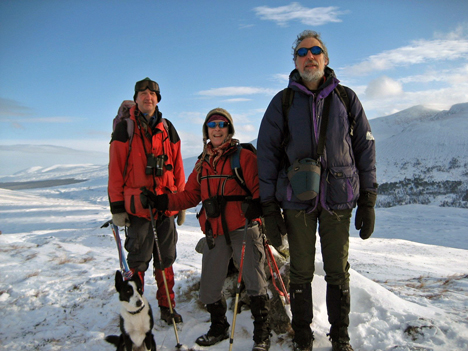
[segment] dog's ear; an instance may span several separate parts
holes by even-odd
[[[140,275],[139,276],[138,272],[134,272],[136,273],[132,276],[132,280],[136,283],[137,287],[141,287],[142,285],[142,283]]]
[[[120,271],[121,270],[117,270],[115,274],[115,287],[118,292],[120,292],[120,286],[121,286],[123,281],[123,277]]]

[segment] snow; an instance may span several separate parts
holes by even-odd
[[[0,189],[0,332],[0,350],[114,350],[104,339],[106,335],[119,333],[118,324],[119,302],[114,287],[114,273],[119,267],[116,245],[109,228],[99,228],[110,216],[107,200],[105,166],[71,165],[37,167],[0,181],[31,181],[64,178],[87,179],[83,182],[54,187],[20,190]],[[466,209],[416,205],[376,209],[377,222],[374,236],[364,242],[353,229],[350,242],[351,286],[352,301],[350,334],[354,349],[364,351],[391,350],[439,350],[468,350],[468,218]],[[179,228],[178,257],[175,264],[177,310],[185,319],[178,329],[179,339],[185,350],[192,347],[197,350],[228,350],[229,339],[209,348],[200,347],[193,341],[209,329],[209,316],[197,300],[196,284],[200,277],[201,257],[194,249],[201,235],[194,209],[188,209],[186,224]],[[324,273],[318,244],[316,260],[317,271],[313,282],[314,316],[312,327],[315,332],[314,350],[329,351],[331,347],[326,335],[329,327],[326,314]],[[156,324],[153,331],[159,350],[175,350],[176,341],[173,328],[160,322],[155,294],[156,286],[151,273],[146,274],[145,295],[154,309]],[[237,318],[233,350],[250,350],[252,346],[252,320],[249,311],[243,311]],[[290,336],[273,334],[271,351],[292,350]],[[228,310],[228,321],[232,322],[232,311]],[[228,305],[232,304],[233,298],[228,296]]]
[[[0,188],[0,350],[114,350],[104,339],[106,335],[119,333],[118,323],[119,303],[114,287],[114,274],[119,265],[115,241],[109,228],[99,227],[110,218],[106,188],[107,176],[106,153],[93,153],[49,146],[14,145],[0,147],[0,187],[9,187],[11,182],[22,182],[12,190]],[[350,249],[352,309],[350,331],[352,345],[356,351],[468,350],[468,217],[466,208],[436,206],[452,195],[435,195],[429,205],[415,204],[376,209],[376,229],[370,240],[362,241],[357,231],[351,228]],[[468,127],[468,103],[453,105],[449,111],[437,111],[417,106],[390,116],[370,120],[372,130],[377,142],[377,168],[379,184],[418,178],[430,181],[466,181],[468,173],[468,143],[465,134]],[[200,278],[201,256],[194,251],[195,245],[202,236],[194,210],[189,208],[185,224],[179,228],[178,256],[175,265],[177,311],[182,314],[185,322],[178,327],[179,339],[184,349],[209,350],[228,350],[229,340],[208,348],[200,347],[193,341],[209,329],[209,315],[198,301],[197,284]],[[329,351],[331,346],[326,335],[329,328],[325,302],[325,284],[319,245],[317,245],[316,274],[313,282],[315,351]],[[160,322],[155,294],[157,286],[150,271],[146,273],[145,294],[153,309],[157,323],[153,331],[159,350],[175,350],[176,341],[173,328]],[[252,346],[252,320],[249,311],[243,311],[237,318],[233,350],[250,350]],[[292,350],[291,336],[273,334],[271,351]],[[188,177],[196,159],[192,157],[183,160]],[[232,323],[232,310],[228,310],[228,320]],[[228,297],[228,304],[232,307],[234,297]]]

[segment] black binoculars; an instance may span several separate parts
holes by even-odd
[[[147,157],[147,165],[145,169],[145,174],[148,175],[162,176],[164,171],[165,165],[165,161],[167,160],[167,156],[166,155],[162,155],[156,156],[153,154],[148,154]]]

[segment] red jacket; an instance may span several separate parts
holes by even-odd
[[[231,196],[232,195],[248,195],[237,182],[231,168],[230,157],[236,150],[236,146],[232,146],[229,150],[226,150],[217,163],[215,169],[211,163],[206,160],[200,160],[196,163],[202,162],[202,170],[200,178],[195,167],[188,179],[185,190],[176,194],[169,194],[169,199],[168,206],[169,210],[180,210],[196,206],[199,202],[207,199],[212,196],[219,195]],[[257,158],[254,153],[246,149],[242,149],[240,155],[240,162],[247,188],[251,191],[252,198],[259,198],[259,188],[257,162]],[[225,217],[229,232],[245,226],[245,218],[241,208],[241,201],[228,201],[225,210]],[[221,216],[214,218],[209,218],[210,223],[213,230],[213,236],[224,235],[223,230]],[[199,220],[202,231],[205,232],[205,226],[206,216],[204,208],[200,214]]]
[[[150,219],[149,210],[143,208],[140,201],[140,188],[145,187],[156,194],[173,193],[185,190],[185,177],[180,145],[180,139],[173,125],[166,118],[168,130],[167,131],[161,118],[152,133],[149,127],[147,136],[142,125],[134,115],[140,113],[135,106],[130,109],[130,117],[135,125],[133,139],[130,145],[127,129],[126,120],[121,121],[116,127],[112,135],[110,150],[108,193],[112,213],[126,212],[133,215]],[[165,168],[162,176],[146,175],[147,158],[146,153],[151,153],[155,156],[166,155]],[[169,216],[175,215],[178,211],[166,211],[164,215]]]

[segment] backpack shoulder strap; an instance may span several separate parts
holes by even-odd
[[[347,93],[345,87],[339,84],[335,87],[336,92],[337,92],[339,97],[346,109],[348,115],[348,119],[350,124],[350,135],[353,136],[354,130],[354,129],[356,122],[353,114],[351,113],[350,104],[349,98]]]
[[[169,127],[166,119],[164,118],[162,118],[163,125],[168,135],[169,135]]]
[[[232,154],[230,158],[231,168],[235,177],[235,178],[238,183],[242,188],[245,191],[250,195],[251,195],[251,191],[247,188],[244,177],[243,178],[243,173],[240,162],[240,155],[241,151],[244,147],[240,143],[237,147],[236,151]],[[252,144],[252,148],[254,148],[253,146]]]
[[[293,101],[294,97],[294,92],[290,87],[283,89],[282,94],[282,105],[283,123],[284,137],[282,142],[282,146],[284,150],[289,141],[290,136],[289,129],[289,111]]]

